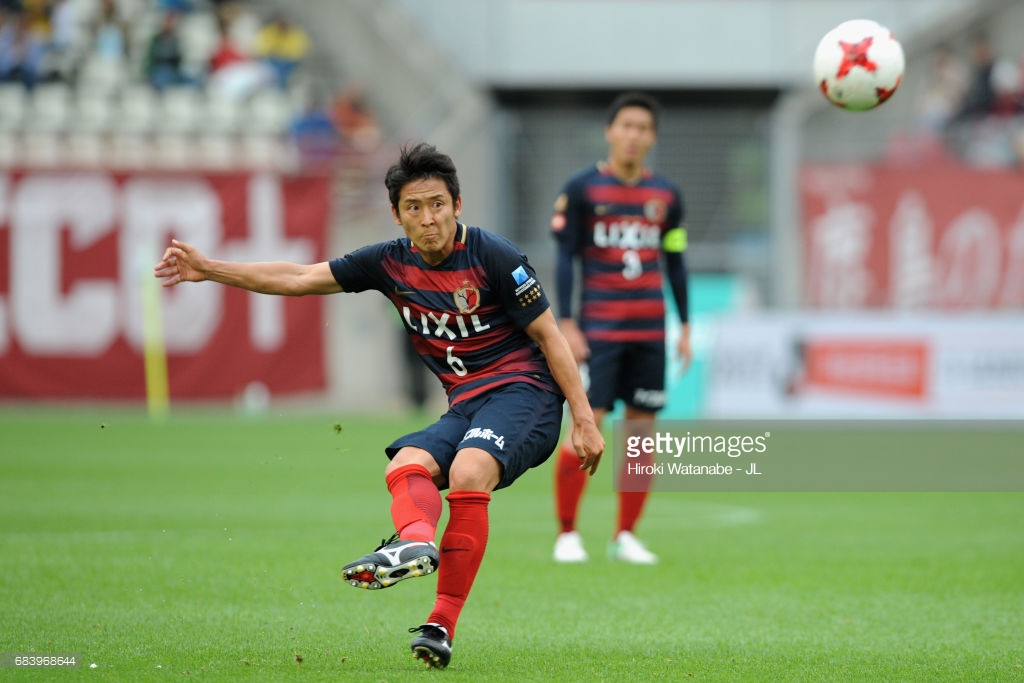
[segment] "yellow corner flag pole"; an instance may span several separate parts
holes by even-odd
[[[161,421],[168,416],[170,402],[167,363],[162,322],[161,287],[151,271],[142,264],[147,263],[151,250],[144,249],[140,251],[140,266],[143,318],[143,344],[147,405],[151,420]]]

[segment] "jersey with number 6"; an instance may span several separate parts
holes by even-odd
[[[333,275],[345,292],[379,291],[389,298],[400,314],[403,324],[421,358],[441,382],[452,405],[504,384],[524,381],[561,395],[540,349],[522,329],[549,308],[548,300],[527,259],[509,240],[481,229],[458,224],[453,253],[437,267],[427,264],[407,238],[367,246],[329,262]],[[387,363],[385,358],[371,358],[365,362]]]
[[[602,162],[579,172],[570,178],[557,199],[551,221],[552,234],[564,246],[568,246],[582,264],[582,291],[580,299],[580,326],[588,339],[617,342],[656,341],[665,339],[665,307],[662,284],[661,251],[685,249],[683,228],[684,210],[681,192],[673,182],[648,170],[636,184],[625,184],[610,172],[606,163]]]

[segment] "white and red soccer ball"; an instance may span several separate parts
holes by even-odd
[[[858,19],[843,22],[828,32],[820,41],[814,54],[813,69],[818,88],[830,102],[838,107],[852,111],[865,111],[879,106],[893,95],[902,81],[905,65],[904,50],[889,29],[871,20]]]

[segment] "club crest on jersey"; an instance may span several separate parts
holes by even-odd
[[[662,222],[667,214],[667,205],[662,199],[651,199],[645,202],[643,209],[645,217],[650,221],[658,223]]]
[[[465,314],[472,313],[480,306],[481,298],[479,289],[467,281],[455,291],[453,297],[456,308],[461,313]]]

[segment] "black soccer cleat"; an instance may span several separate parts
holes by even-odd
[[[452,642],[446,629],[438,624],[428,623],[420,626],[408,629],[410,633],[420,633],[412,640],[411,647],[414,657],[425,662],[428,667],[441,669],[447,666],[451,658]]]
[[[383,540],[376,550],[355,561],[349,563],[343,567],[343,577],[352,586],[365,589],[380,589],[389,587],[403,579],[427,575],[433,573],[439,567],[439,555],[435,544],[431,542],[408,540],[399,540],[396,534],[387,540]]]

